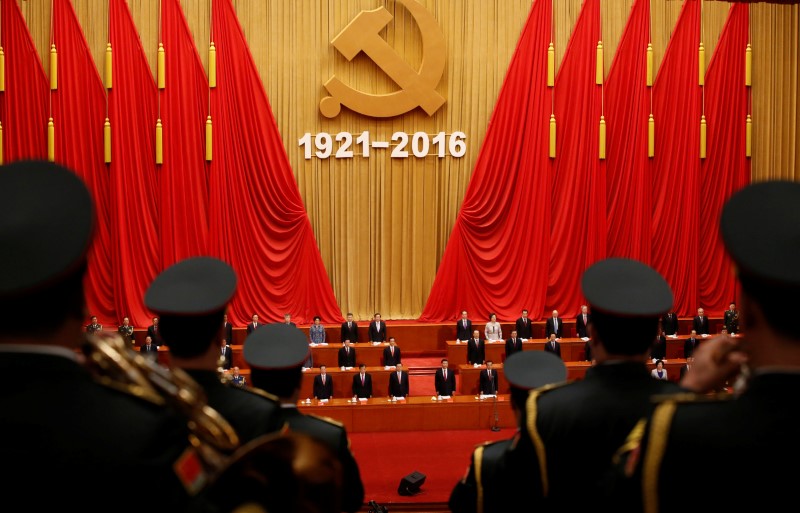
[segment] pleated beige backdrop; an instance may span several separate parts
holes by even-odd
[[[405,60],[417,68],[422,60],[421,36],[412,17],[394,0],[234,0],[234,5],[267,93],[342,312],[352,311],[361,320],[380,310],[385,318],[415,318],[421,313],[465,192],[504,77],[532,0],[418,0],[437,18],[447,41],[447,66],[437,90],[448,102],[430,118],[419,109],[390,120],[375,120],[345,110],[331,120],[319,115],[319,101],[326,94],[322,84],[334,74],[353,87],[366,92],[391,92],[397,86],[363,54],[348,63],[329,43],[361,10],[385,6],[396,18],[382,34]],[[759,3],[751,5],[751,32],[754,52],[753,105],[754,128],[752,170],[754,180],[782,177],[800,181],[798,114],[799,6],[781,6]],[[374,150],[372,158],[305,160],[297,141],[305,132],[358,133],[369,129],[373,140],[389,140],[395,131],[436,133],[462,131],[467,134],[467,154],[462,158],[390,159],[388,150]],[[107,0],[72,0],[96,61],[101,64],[107,38]],[[683,2],[676,0],[651,0],[653,41],[656,66],[660,63]],[[601,0],[602,24],[607,72],[633,0]],[[158,32],[158,0],[128,0],[151,66],[155,66]],[[204,65],[207,61],[211,0],[181,0]],[[554,0],[555,46],[558,66],[580,11],[582,0]],[[27,0],[20,3],[41,56],[49,46],[50,0]],[[730,5],[726,2],[703,2],[703,39],[709,63]]]

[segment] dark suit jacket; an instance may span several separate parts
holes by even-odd
[[[263,325],[262,323],[258,323],[254,328],[252,320],[247,325],[246,332],[248,335],[252,333],[255,329],[257,329]]]
[[[323,385],[321,375],[314,376],[313,387],[313,394],[315,398],[320,399],[328,399],[332,398],[333,394],[333,382],[332,378],[330,374],[326,374],[325,378],[325,382]]]
[[[369,326],[368,330],[369,336],[369,340],[373,342],[382,342],[386,341],[386,323],[383,321],[376,322],[372,321]],[[380,327],[380,330],[377,328]]]
[[[389,347],[384,348],[383,355],[384,366],[393,366],[398,363],[402,363],[401,358],[401,351],[399,347],[395,345],[394,350],[394,355],[392,355],[391,348]]]
[[[684,358],[688,358],[692,356],[694,351],[696,350],[700,342],[699,338],[690,338],[685,341],[684,346]]]
[[[699,335],[706,334],[710,334],[709,325],[709,321],[707,316],[703,316],[702,322],[699,316],[695,316],[693,320],[693,328],[697,333]]]
[[[519,338],[528,339],[532,338],[532,322],[529,316],[523,323],[523,318],[521,317],[516,320],[516,329]]]
[[[401,380],[398,380],[397,371],[390,373],[389,380],[389,396],[396,397],[405,397],[409,395],[409,380],[407,371],[402,371],[402,376]]]
[[[548,341],[546,341],[544,347],[544,351],[553,353],[554,354],[560,358],[561,358],[561,352],[560,343],[557,341],[555,341],[555,348],[551,347],[551,343],[548,339]]]
[[[355,367],[356,363],[356,355],[355,348],[351,347],[349,349],[349,355],[345,347],[341,347],[338,352],[338,367]]]
[[[364,377],[364,381],[362,385],[361,375],[360,372],[353,375],[353,380],[352,387],[353,395],[362,398],[369,398],[373,395],[372,384],[372,378],[369,373],[365,373]]]
[[[447,373],[447,378],[445,381],[444,377],[443,368],[436,369],[435,378],[435,388],[439,396],[452,396],[455,390],[456,384],[455,374],[453,370],[448,368]]]
[[[154,343],[150,345],[150,349],[148,350],[147,346],[148,345],[144,344],[140,347],[140,352],[145,353],[153,353],[150,356],[154,358],[157,358],[158,348],[157,344],[156,346]]]
[[[517,352],[522,351],[522,341],[519,337],[514,341],[510,338],[506,341],[505,346],[505,354],[506,358]]]
[[[585,346],[584,344],[585,361],[591,361],[592,359],[592,352],[591,348],[590,341],[586,341]]]
[[[472,325],[472,321],[468,319],[466,322],[467,325],[465,329],[463,319],[459,319],[456,325],[456,340],[467,340],[471,338],[473,331]]]
[[[150,325],[147,330],[147,336],[151,337],[153,343],[158,346],[163,344],[163,340],[161,336],[160,330],[157,331],[154,325]]]
[[[467,357],[468,363],[472,364],[476,363],[483,364],[485,359],[485,342],[481,339],[477,339],[471,338],[468,340],[467,351]]]
[[[229,322],[223,324],[223,337],[226,341],[227,339],[228,345],[234,344],[233,343],[233,325]]]
[[[230,346],[227,346],[226,345],[224,355],[221,350],[220,355],[224,356],[225,362],[224,360],[223,367],[225,369],[230,369],[232,366],[232,350]]]
[[[554,329],[554,325],[552,316],[547,318],[546,323],[545,337],[549,338],[550,334],[555,333],[557,338],[562,338],[563,328],[563,322],[561,318],[557,318],[558,321],[557,330]]]
[[[687,364],[684,364],[680,369],[679,379],[683,379],[684,375],[688,372],[689,369]]]
[[[342,323],[341,328],[341,342],[344,342],[345,340],[349,340],[354,343],[358,341],[358,325],[354,320],[349,328],[347,322]]]
[[[587,320],[585,323],[583,319],[583,314],[579,313],[576,318],[575,324],[576,326],[576,335],[580,338],[588,337],[588,331],[587,326],[590,321],[591,323],[591,315],[587,313]]]
[[[657,360],[663,360],[666,356],[666,337],[662,335],[656,336],[656,338],[651,348],[650,357]]]
[[[482,370],[480,374],[480,391],[482,394],[489,395],[497,393],[498,381],[498,377],[497,370],[493,369],[491,371],[492,377],[491,381],[488,374],[486,370]]]
[[[679,324],[677,315],[673,312],[669,312],[662,317],[662,327],[666,335],[674,335],[678,333]]]

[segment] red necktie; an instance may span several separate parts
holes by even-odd
[[[362,373],[361,377],[362,387],[364,384],[364,376]]]
[[[447,370],[444,370],[443,373],[444,378],[446,381],[447,375]]]
[[[325,375],[322,375],[322,383],[324,386],[325,382]]]
[[[394,348],[392,347],[391,347],[391,353],[393,357]]]

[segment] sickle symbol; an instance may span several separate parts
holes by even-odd
[[[332,41],[333,45],[349,62],[362,51],[382,69],[402,90],[387,94],[368,94],[349,87],[334,75],[323,85],[331,95],[320,100],[320,112],[329,119],[340,114],[342,104],[360,114],[375,117],[391,117],[403,114],[419,106],[431,117],[446,101],[435,89],[443,74],[445,66],[445,39],[434,17],[420,4],[414,0],[397,0],[410,12],[421,32],[423,45],[423,58],[418,72],[406,63],[378,33],[392,20],[392,16],[384,7],[360,12]]]

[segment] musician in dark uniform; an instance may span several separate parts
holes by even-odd
[[[330,419],[304,414],[298,410],[297,406],[302,380],[302,364],[306,359],[309,348],[305,334],[299,329],[281,324],[268,324],[251,334],[245,341],[243,355],[251,368],[251,377],[253,385],[279,397],[281,404],[281,420],[287,424],[290,432],[298,432],[307,434],[325,443],[338,457],[343,469],[341,511],[354,512],[362,508],[364,497],[364,490],[357,462],[350,451],[346,429],[339,423]]]
[[[800,387],[800,335],[796,329],[796,312],[800,287],[800,183],[776,181],[753,184],[734,194],[723,207],[720,224],[722,240],[736,270],[741,287],[741,319],[744,329],[744,339],[721,336],[703,342],[694,353],[694,365],[681,384],[700,395],[685,394],[662,400],[645,426],[630,436],[618,466],[621,475],[627,477],[627,488],[617,489],[620,495],[612,498],[615,506],[630,496],[638,500],[625,510],[641,511],[645,503],[649,511],[673,512],[744,511],[781,511],[796,501],[798,448],[797,431],[800,421],[797,394]],[[708,395],[709,391],[718,390],[727,381],[738,383],[734,394]],[[702,485],[686,487],[687,475],[702,476]]]
[[[596,364],[587,370],[584,379],[545,390],[533,391],[527,403],[525,425],[520,441],[511,453],[509,466],[527,486],[511,493],[513,499],[525,503],[531,511],[546,504],[551,511],[586,511],[594,509],[594,490],[608,466],[612,456],[636,423],[651,407],[651,396],[681,390],[675,383],[652,379],[645,362],[656,334],[659,318],[672,307],[673,295],[664,277],[648,266],[635,260],[611,258],[594,264],[585,271],[582,278],[582,291],[591,307],[592,315],[589,327],[592,351]],[[587,493],[576,493],[576,482]]]
[[[90,325],[89,323],[86,327],[86,332],[91,334],[100,331],[102,331],[102,325],[99,324],[96,316],[92,316],[90,320]]]
[[[193,500],[179,477],[187,465],[199,465],[198,457],[189,444],[187,422],[157,398],[121,381],[96,378],[77,356],[85,340],[84,280],[95,219],[91,195],[77,174],[56,164],[36,161],[21,161],[0,167],[0,247],[5,248],[0,254],[0,372],[13,386],[0,387],[0,459],[7,465],[0,485],[7,510],[104,512],[185,511]],[[149,493],[140,493],[135,486],[146,475]],[[206,477],[201,468],[196,466],[199,479]],[[199,482],[189,478],[188,487]],[[30,379],[32,369],[37,377]]]
[[[506,460],[508,451],[517,443],[521,427],[520,422],[530,390],[567,380],[567,370],[563,361],[551,354],[540,351],[529,351],[512,354],[504,364],[505,375],[511,386],[511,405],[517,419],[518,427],[514,435],[510,438],[495,442],[488,442],[477,446],[472,455],[471,464],[464,478],[455,485],[450,497],[449,506],[452,513],[471,513],[479,511],[486,513],[504,513],[516,509],[520,503],[513,504],[509,499],[514,496],[515,489],[524,487],[526,483],[518,483],[514,475],[509,474]]]
[[[128,317],[124,317],[122,325],[118,326],[118,332],[121,337],[125,340],[126,344],[130,347],[134,347],[134,340],[133,336],[134,330],[133,326],[131,325]]]
[[[164,341],[170,348],[172,366],[183,370],[203,387],[206,393],[209,405],[229,421],[243,443],[262,435],[276,431],[283,426],[279,419],[280,406],[277,399],[257,391],[232,386],[223,382],[218,371],[223,313],[236,288],[237,278],[235,271],[227,264],[217,259],[208,257],[196,257],[179,261],[158,275],[147,290],[144,300],[147,308],[161,316],[160,328]]]

